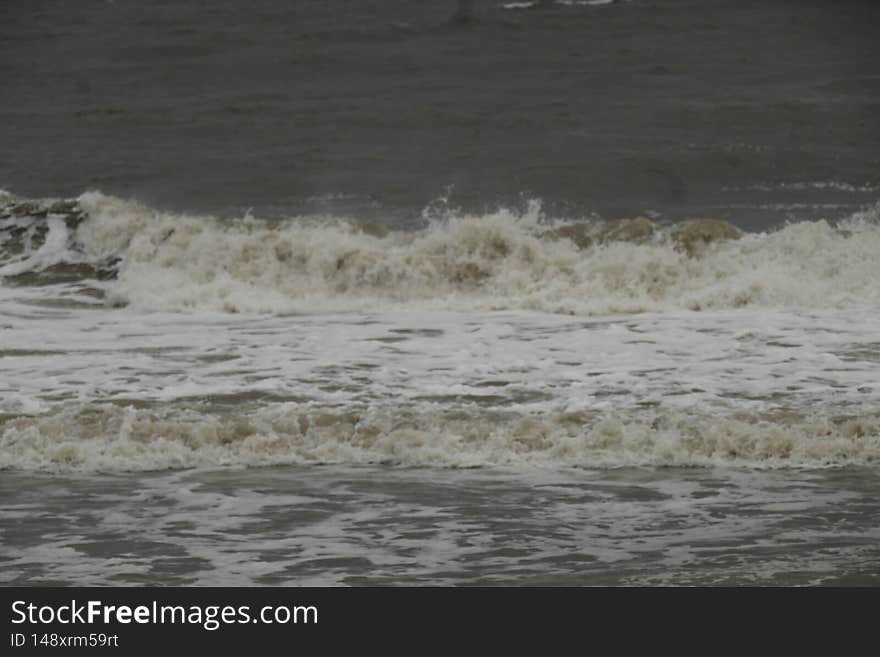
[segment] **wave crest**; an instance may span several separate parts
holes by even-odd
[[[109,301],[152,309],[265,313],[414,308],[464,310],[532,310],[583,315],[718,309],[746,306],[821,308],[874,304],[880,301],[880,261],[874,256],[880,248],[879,204],[836,226],[823,221],[791,223],[771,233],[745,233],[718,219],[699,219],[667,227],[642,218],[613,222],[550,221],[535,202],[522,212],[503,210],[481,216],[450,214],[417,231],[398,231],[333,217],[302,217],[274,223],[248,217],[234,221],[165,212],[90,191],[60,216],[38,206],[17,213],[8,210],[0,225],[0,276],[53,266],[66,261],[87,263],[100,273],[112,267],[116,278],[108,287]],[[51,256],[34,257],[54,233],[68,230]],[[28,230],[25,218],[49,226],[25,244],[21,230]]]
[[[371,407],[321,408],[295,403],[277,403],[246,413],[208,413],[193,409],[169,407],[158,409],[95,405],[63,409],[45,415],[13,417],[0,422],[0,467],[30,470],[87,471],[149,470],[224,465],[247,466],[294,463],[366,464],[381,463],[418,467],[535,466],[615,467],[639,465],[668,466],[820,467],[874,463],[880,460],[880,418],[875,414],[844,416],[816,410],[806,414],[793,412],[708,414],[661,408],[647,411],[553,413],[531,416],[462,409],[445,411]]]

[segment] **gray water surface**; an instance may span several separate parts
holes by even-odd
[[[0,482],[0,580],[5,585],[610,585],[880,585],[880,508],[875,497],[880,473],[869,467],[804,472],[685,468],[541,471],[453,470],[320,466],[188,471],[150,474],[70,476],[4,472]]]
[[[158,206],[236,215],[251,207],[259,215],[330,211],[397,224],[414,221],[425,206],[440,197],[474,211],[539,196],[553,212],[570,217],[595,212],[615,219],[652,211],[669,218],[718,215],[750,230],[776,224],[787,214],[840,217],[876,197],[880,167],[880,4],[862,0],[787,3],[764,0],[632,0],[599,6],[558,4],[531,10],[504,9],[503,2],[477,1],[474,22],[450,25],[454,1],[416,3],[393,0],[299,2],[215,0],[209,3],[126,0],[41,1],[5,0],[0,7],[0,79],[4,80],[0,109],[0,186],[29,197],[72,196],[92,188]]]

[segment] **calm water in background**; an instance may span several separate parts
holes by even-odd
[[[632,1],[534,6],[478,1],[473,22],[450,25],[451,2],[10,2],[2,3],[0,159],[0,303],[0,581],[4,584],[877,584],[880,577],[880,445],[878,211],[880,196],[880,6],[872,2]],[[691,217],[717,217],[745,231],[744,237],[685,253],[676,226]],[[554,233],[560,226],[650,216],[652,235],[622,233],[580,244]],[[21,209],[20,200],[79,197],[75,210]]]
[[[5,99],[0,107],[1,185],[25,197],[72,196],[91,188],[165,207],[235,214],[250,207],[260,216],[300,209],[339,210],[405,221],[453,185],[453,201],[476,210],[537,196],[576,216],[590,211],[625,218],[651,209],[674,216],[720,216],[754,228],[786,216],[786,204],[854,207],[877,194],[811,185],[822,181],[877,187],[880,150],[876,29],[878,8],[872,1],[815,2],[692,0],[628,1],[603,6],[555,5],[547,9],[503,9],[503,3],[476,2],[476,23],[449,26],[452,2],[361,1],[213,2],[9,0],[0,9],[4,30],[0,61]],[[847,209],[826,208],[823,213],[841,216]]]

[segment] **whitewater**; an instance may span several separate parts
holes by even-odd
[[[880,210],[872,205],[841,221],[790,221],[764,233],[746,233],[718,219],[701,218],[665,225],[643,217],[613,221],[548,217],[536,200],[523,208],[476,215],[431,206],[415,229],[401,230],[344,217],[310,216],[265,220],[247,215],[237,220],[174,213],[89,191],[75,199],[22,199],[5,192],[0,217],[0,338],[0,468],[29,471],[116,472],[208,467],[327,464],[420,467],[609,468],[639,466],[814,468],[874,464],[880,456],[880,387],[877,383]]]

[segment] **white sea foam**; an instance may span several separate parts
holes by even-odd
[[[612,4],[621,0],[556,0],[552,4],[556,4],[564,6],[598,6]],[[526,1],[510,2],[502,4],[501,7],[508,10],[525,9],[538,7],[541,3],[537,0]]]
[[[635,413],[584,413],[531,417],[498,415],[483,412],[411,413],[401,409],[352,408],[342,411],[291,404],[267,405],[252,413],[210,414],[175,409],[147,410],[106,405],[60,411],[49,415],[8,420],[0,429],[0,466],[30,469],[94,471],[143,470],[204,466],[246,466],[288,463],[386,463],[414,466],[449,467],[547,465],[557,466],[612,467],[631,465],[802,467],[876,463],[880,458],[880,416],[841,417],[816,410],[807,416],[736,413],[729,416],[665,409]]]
[[[724,187],[725,190],[738,191],[742,189],[754,191],[766,191],[770,192],[782,190],[791,191],[808,191],[812,190],[825,191],[831,191],[875,193],[880,191],[879,185],[868,183],[852,183],[834,180],[826,181],[796,182],[784,182],[773,184],[768,183],[749,185],[743,188],[737,187]]]
[[[878,208],[869,208],[840,223],[800,222],[767,234],[741,234],[719,221],[662,227],[645,220],[616,224],[582,224],[549,220],[534,203],[524,212],[500,211],[482,216],[446,214],[417,231],[388,232],[331,217],[304,217],[273,224],[252,218],[234,221],[169,213],[92,192],[78,199],[86,218],[7,212],[0,307],[0,467],[90,471],[281,463],[392,463],[416,466],[582,466],[735,464],[750,467],[806,467],[877,462],[880,392],[877,380],[880,279]],[[76,276],[99,274],[99,263],[116,269],[117,277],[85,285]],[[92,262],[84,273],[60,265]],[[114,303],[97,306],[100,291]]]
[[[122,256],[119,278],[110,290],[115,300],[154,310],[198,309],[253,313],[274,313],[401,308],[462,310],[519,309],[582,315],[717,309],[750,306],[773,308],[835,308],[876,304],[880,298],[880,261],[874,256],[880,248],[877,206],[841,229],[823,221],[794,223],[769,234],[745,234],[741,239],[711,242],[695,253],[683,248],[674,231],[658,229],[650,239],[598,241],[584,249],[552,227],[535,203],[523,214],[504,210],[482,216],[454,215],[416,232],[392,232],[382,237],[369,234],[346,221],[312,217],[271,224],[251,219],[235,222],[166,213],[91,192],[79,200],[89,216],[77,234],[90,257]]]
[[[872,311],[791,313],[746,310],[594,320],[526,313],[388,313],[254,317],[141,313],[131,309],[50,309],[6,300],[0,351],[0,398],[26,399],[52,406],[93,400],[136,405],[196,401],[245,404],[250,399],[300,401],[329,406],[352,403],[371,406],[479,404],[481,408],[527,414],[653,406],[724,408],[728,405],[751,411],[833,404],[843,412],[880,404],[876,371],[880,356],[880,318]],[[21,402],[2,410],[15,411]]]
[[[48,218],[46,224],[48,229],[46,235],[34,249],[26,248],[21,256],[7,260],[5,264],[0,265],[0,277],[11,276],[25,272],[40,271],[53,264],[81,259],[72,254],[69,248],[69,232],[63,220],[58,218]],[[26,226],[26,239],[30,242],[34,242],[34,225]],[[19,224],[26,224],[24,220]],[[4,242],[0,242],[1,248]]]
[[[179,467],[329,462],[350,464],[384,462],[414,466],[510,466],[737,465],[752,467],[808,467],[875,462],[878,457],[880,390],[876,378],[880,318],[868,311],[812,313],[733,311],[593,320],[528,313],[395,313],[253,317],[207,314],[140,313],[133,310],[50,310],[7,302],[0,362],[0,467],[59,470],[144,470]]]

